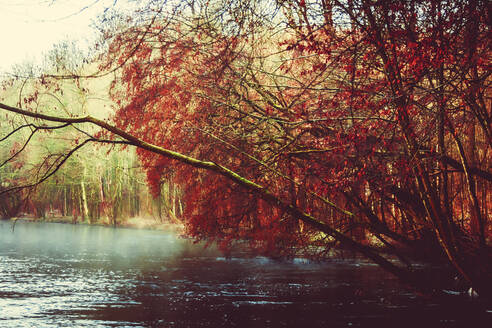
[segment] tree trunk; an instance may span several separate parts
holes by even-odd
[[[89,212],[87,202],[87,198],[85,182],[84,182],[86,174],[86,167],[84,166],[82,179],[81,180],[81,184],[82,208],[84,220],[85,221],[89,222]]]

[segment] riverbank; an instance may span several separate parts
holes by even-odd
[[[116,226],[115,226],[107,221],[102,221],[93,223],[86,221],[78,221],[74,222],[72,217],[68,216],[64,217],[60,216],[55,216],[53,217],[40,218],[24,217],[15,217],[7,220],[12,222],[16,222],[20,220],[24,222],[39,222],[58,223],[65,224],[84,225],[101,226],[121,228],[137,229],[150,230],[167,231],[182,232],[185,227],[181,224],[164,222],[160,222],[154,219],[137,217],[124,219],[118,222]]]

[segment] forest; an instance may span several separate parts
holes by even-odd
[[[492,8],[488,1],[474,0],[443,1],[301,0],[255,1],[233,0],[201,1],[147,1],[128,16],[110,8],[99,18],[100,39],[87,56],[67,41],[57,46],[47,55],[44,67],[19,67],[15,73],[2,81],[0,135],[0,214],[3,218],[61,216],[77,221],[118,225],[123,218],[145,216],[182,225],[186,234],[198,241],[215,242],[225,251],[239,243],[250,247],[255,253],[275,258],[303,257],[322,260],[347,251],[367,258],[423,294],[436,294],[457,284],[486,298],[492,297],[491,155],[492,139],[491,42]]]

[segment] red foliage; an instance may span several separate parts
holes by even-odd
[[[484,100],[490,93],[490,42],[486,15],[464,2],[444,3],[429,0],[415,4],[405,1],[351,1],[324,8],[318,17],[312,2],[296,1],[285,3],[287,22],[291,27],[277,43],[248,36],[235,36],[207,27],[188,30],[180,25],[164,30],[158,26],[133,31],[116,38],[110,49],[109,60],[124,64],[120,81],[113,86],[112,93],[118,107],[114,120],[119,127],[149,142],[199,159],[217,163],[266,188],[280,199],[312,215],[341,232],[360,240],[369,232],[387,244],[412,245],[419,256],[426,257],[428,237],[442,247],[434,256],[445,254],[464,276],[466,261],[459,259],[455,250],[468,250],[470,238],[477,242],[474,247],[483,248],[490,235],[486,208],[490,201],[486,193],[491,181],[484,178],[491,149],[490,106]],[[277,208],[270,206],[249,191],[239,188],[215,173],[191,169],[155,154],[139,150],[139,156],[154,194],[159,194],[161,179],[172,179],[183,188],[185,207],[184,219],[190,234],[197,238],[218,239],[226,246],[233,238],[247,240],[259,251],[276,255],[287,255],[302,249],[316,252],[318,246],[331,247],[333,240],[313,229],[302,225]],[[481,228],[471,231],[466,225],[474,219]],[[475,181],[480,181],[481,190],[474,189]],[[336,11],[340,23],[331,18]],[[476,135],[465,136],[472,128]],[[134,39],[143,41],[135,48]]]

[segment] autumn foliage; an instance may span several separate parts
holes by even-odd
[[[121,64],[121,71],[112,88],[112,97],[119,105],[113,119],[116,125],[150,143],[223,166],[266,189],[281,201],[280,205],[211,171],[194,169],[168,158],[143,150],[138,152],[154,194],[158,194],[163,180],[170,180],[181,187],[185,209],[182,219],[191,235],[199,239],[218,240],[225,248],[234,240],[245,240],[258,251],[274,256],[308,255],[323,257],[336,245],[348,248],[352,245],[297,218],[285,208],[293,208],[308,214],[373,253],[388,252],[398,257],[404,265],[416,260],[450,264],[449,279],[455,275],[478,290],[489,293],[491,273],[490,226],[491,147],[492,143],[490,76],[490,7],[481,1],[456,1],[451,3],[433,0],[416,2],[398,1],[361,1],[281,2],[272,23],[253,24],[255,15],[235,17],[234,6],[228,7],[223,15],[232,19],[204,21],[197,13],[189,23],[153,20],[126,30],[113,38],[106,61]],[[412,281],[415,272],[410,268],[401,274]]]

